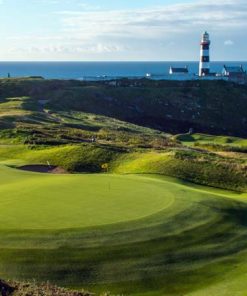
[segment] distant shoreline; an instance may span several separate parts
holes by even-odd
[[[12,61],[9,62],[5,61],[0,63],[0,78],[6,78],[10,74],[11,77],[18,77],[41,76],[47,79],[76,79],[82,80],[86,77],[135,77],[144,77],[148,72],[155,76],[163,77],[168,75],[170,66],[179,67],[188,66],[190,73],[198,73],[199,69],[199,61],[192,62],[186,61],[182,62],[174,61],[161,62],[157,61],[137,62],[132,61],[128,62],[123,61],[119,62],[77,62],[73,61],[71,62],[67,61],[63,62],[53,61],[43,62],[39,62],[27,61],[29,62],[19,61],[16,62]],[[234,61],[219,61],[217,62],[211,62],[211,71],[214,72],[221,73],[224,64],[231,65],[238,65],[242,64],[245,70],[247,69],[247,62]]]

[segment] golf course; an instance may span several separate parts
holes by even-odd
[[[123,295],[217,295],[223,290],[225,295],[243,295],[247,288],[247,250],[246,246],[247,230],[247,202],[246,195],[186,183],[173,178],[151,175],[73,174],[45,174],[20,170],[0,165],[0,192],[1,214],[0,223],[1,245],[0,259],[1,277],[22,280],[30,280],[34,278],[40,281],[47,281],[71,288],[85,288],[98,293],[106,291]]]
[[[0,79],[0,280],[8,281],[14,288],[16,282],[19,289],[12,296],[61,296],[111,295],[136,296],[247,296],[247,143],[245,135],[246,127],[246,87],[224,82],[197,81],[179,82],[140,80],[120,80],[118,87],[98,82],[90,82],[33,78],[13,79]],[[82,289],[94,294],[81,293]],[[210,96],[213,90],[216,97]]]

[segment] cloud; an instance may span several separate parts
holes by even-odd
[[[218,43],[219,47],[234,45],[233,40],[237,42],[246,39],[247,21],[247,0],[201,0],[196,2],[178,4],[162,5],[158,7],[114,10],[104,10],[98,6],[93,6],[85,1],[76,1],[76,9],[55,11],[52,16],[56,23],[56,30],[43,34],[42,32],[8,37],[8,40],[13,43],[13,48],[23,48],[22,53],[34,53],[38,56],[72,59],[90,58],[105,59],[148,59],[159,60],[163,59],[184,60],[195,59],[199,53],[199,45],[200,35],[203,31],[208,30],[213,40],[213,46]],[[224,59],[223,55],[219,55],[219,59]],[[38,0],[44,2],[50,0]],[[184,50],[181,50],[181,43]],[[50,1],[57,2],[57,0]]]
[[[86,11],[93,11],[97,10],[96,11],[101,9],[101,6],[99,5],[91,5],[85,2],[80,2],[79,4],[78,2],[78,7]]]
[[[19,51],[31,53],[64,53],[64,52],[73,54],[76,53],[111,53],[118,52],[124,50],[124,48],[117,45],[111,44],[105,44],[99,43],[97,44],[93,44],[85,46],[63,46],[59,45],[37,46],[28,46],[24,48],[23,47],[18,49]],[[17,48],[12,48],[11,51],[16,51]]]
[[[74,34],[82,34],[85,36],[98,36],[105,35],[112,36],[141,38],[148,39],[157,38],[163,36],[164,39],[166,34],[181,33],[188,33],[203,28],[216,31],[236,30],[236,28],[247,28],[247,2],[240,0],[229,1],[225,0],[213,1],[209,0],[197,3],[176,4],[150,9],[123,10],[115,11],[92,11],[88,12],[82,11],[62,11],[57,13],[62,16],[61,20],[64,31]]]
[[[224,43],[225,46],[230,46],[234,45],[234,42],[231,40],[228,40],[224,41]]]

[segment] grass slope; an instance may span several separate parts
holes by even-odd
[[[226,136],[217,136],[202,134],[195,134],[191,135],[187,134],[181,134],[183,135],[178,135],[173,138],[177,140],[178,140],[185,145],[189,147],[195,147],[205,149],[209,151],[224,152],[243,153],[247,154],[247,140],[242,138]]]
[[[47,146],[29,147],[25,145],[0,145],[0,162],[10,165],[17,166],[28,164],[42,164],[47,165],[47,161],[52,165],[59,166],[71,172],[100,172],[102,164],[108,163],[125,151],[120,148],[99,146],[93,145],[82,144],[80,145],[68,145],[52,147]]]
[[[193,134],[191,135],[186,134],[182,135],[179,135],[175,138],[187,144],[191,143],[192,144],[211,144],[226,145],[230,145],[228,146],[234,145],[242,147],[247,147],[247,139],[237,138],[239,137],[222,136],[218,136],[203,134]]]
[[[1,188],[2,217],[0,233],[1,237],[0,248],[0,277],[24,280],[33,278],[75,288],[83,287],[96,292],[109,290],[116,294],[133,295],[205,295],[203,291],[210,291],[210,295],[217,295],[221,286],[225,287],[226,295],[243,295],[246,290],[247,252],[246,248],[247,226],[246,215],[247,211],[246,196],[202,187],[189,187],[174,179],[134,176],[89,175],[54,176],[22,172],[12,169],[1,167],[0,174],[4,184],[8,183],[12,187],[26,192],[18,196]],[[239,294],[235,294],[234,286],[240,281]],[[60,186],[51,185],[56,179]],[[98,192],[92,195],[92,186]],[[23,186],[30,181],[33,186]],[[60,212],[56,210],[58,199]],[[12,219],[14,215],[23,219]],[[87,195],[81,193],[86,189]],[[65,195],[66,190],[71,193]],[[83,189],[78,192],[78,187]]]
[[[157,174],[171,176],[179,178],[200,184],[227,189],[246,192],[247,190],[247,176],[246,169],[247,163],[246,159],[232,159],[231,161],[227,158],[213,154],[197,151],[179,149],[181,150],[172,149],[174,150],[160,152],[154,151],[125,154],[119,157],[112,165],[112,169],[115,173],[128,174]]]
[[[196,183],[231,190],[247,192],[247,172],[246,174],[247,161],[246,157],[229,157],[203,151],[192,150],[182,147],[157,150],[143,149],[128,149],[121,147],[110,146],[95,144],[71,144],[56,147],[36,146],[31,148],[25,145],[0,145],[0,162],[8,165],[15,166],[34,164],[42,164],[47,165],[47,161],[52,165],[61,167],[70,172],[102,172],[102,165],[107,164],[111,172],[121,174],[158,174],[175,177],[190,181]]]
[[[93,137],[99,142],[105,144],[114,143],[114,145],[127,146],[145,146],[150,147],[168,143],[167,135],[161,132],[148,128],[121,121],[110,117],[82,112],[76,112],[71,110],[61,111],[47,109],[45,104],[41,103],[45,100],[36,100],[30,97],[20,97],[16,98],[5,98],[2,103],[0,99],[0,144],[22,143],[34,145],[62,145],[60,144],[91,142]]]
[[[183,143],[188,146],[188,135],[172,137],[165,133],[143,126],[148,126],[149,119],[156,124],[158,120],[161,125],[154,127],[161,129],[168,116],[175,120],[175,115],[169,114],[175,111],[173,104],[184,103],[183,112],[186,106],[195,113],[194,108],[202,109],[205,113],[209,104],[212,109],[212,103],[208,91],[214,86],[220,89],[224,86],[231,89],[233,93],[242,91],[241,105],[244,101],[245,87],[218,82],[155,82],[143,80],[137,81],[119,81],[120,85],[116,87],[112,87],[99,83],[95,83],[75,81],[50,81],[35,79],[2,79],[0,83],[0,161],[11,165],[32,164],[50,164],[61,167],[70,172],[101,172],[103,164],[107,163],[112,170],[124,173],[134,172],[141,173],[157,173],[177,177],[201,184],[234,190],[246,191],[246,156],[239,153],[247,150],[244,139],[229,137],[217,137],[197,134],[190,136],[190,143],[204,151],[194,151],[189,148],[183,147]],[[129,172],[125,164],[125,169],[120,161],[132,158],[133,152],[137,152],[139,158],[132,166],[142,163],[142,156],[146,159],[145,169],[142,165],[137,171],[129,166]],[[226,152],[237,151],[238,155],[228,155],[206,154],[205,150]],[[205,102],[195,101],[194,96],[199,91]],[[141,126],[130,123],[134,118],[140,120]],[[152,151],[155,162],[151,158],[147,161],[147,154]],[[120,163],[119,168],[114,167],[118,159]],[[168,130],[175,122],[171,121]],[[207,115],[211,116],[212,110]],[[156,117],[151,117],[150,112]],[[125,119],[124,121],[115,118]],[[174,153],[169,152],[174,149]]]
[[[109,290],[116,294],[133,295],[231,295],[244,296],[247,290],[247,251],[246,246],[247,230],[247,212],[246,195],[185,183],[182,179],[206,185],[243,192],[247,191],[247,177],[246,140],[229,136],[211,136],[202,134],[171,136],[159,130],[185,132],[192,127],[199,131],[246,136],[246,87],[224,82],[192,81],[188,82],[136,80],[121,80],[117,87],[96,83],[73,81],[49,81],[37,79],[0,79],[0,201],[1,205],[0,226],[0,278],[27,280],[35,278],[42,282],[48,281],[71,288],[86,288],[97,293]],[[55,166],[60,166],[70,172],[102,172],[102,165],[106,163],[110,172],[126,175],[48,175],[19,171],[13,168],[23,165],[48,163]],[[172,179],[163,175],[180,178]]]
[[[247,123],[246,118],[247,98],[247,86],[221,81],[155,81],[143,79],[144,80],[120,80],[117,87],[113,87],[104,82],[92,82],[53,80],[23,79],[0,79],[0,103],[6,103],[6,98],[28,97],[32,100],[23,106],[34,112],[36,103],[40,100],[48,101],[46,107],[52,112],[63,112],[70,111],[92,113],[106,116],[168,132],[175,133],[183,133],[188,131],[192,127],[198,132],[233,135],[237,136],[246,137],[246,131]],[[1,124],[6,126],[6,122],[2,121],[0,117]]]

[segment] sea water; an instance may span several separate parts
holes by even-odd
[[[48,79],[79,79],[83,80],[98,79],[105,79],[127,77],[132,78],[137,77],[139,78],[144,77],[148,74],[159,79],[165,79],[168,75],[170,66],[177,67],[183,67],[188,66],[190,74],[198,74],[199,64],[198,62],[0,62],[0,77],[7,77],[8,73],[12,77],[41,76]],[[243,65],[244,69],[247,70],[247,62],[211,62],[211,72],[221,73],[224,64],[231,66],[236,65]]]

